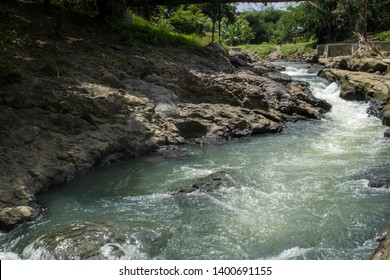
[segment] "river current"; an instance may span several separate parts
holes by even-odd
[[[390,172],[390,141],[382,136],[385,130],[378,118],[367,116],[365,103],[345,101],[339,98],[340,89],[336,83],[330,83],[314,75],[307,74],[307,64],[284,64],[287,73],[296,79],[309,82],[314,95],[332,104],[332,110],[321,120],[287,123],[283,132],[278,134],[268,134],[232,141],[223,145],[185,147],[192,156],[182,159],[165,160],[158,156],[147,156],[117,164],[108,168],[100,168],[89,174],[79,177],[67,185],[43,194],[40,199],[47,209],[38,221],[20,226],[8,233],[0,233],[0,259],[13,258],[41,259],[53,257],[43,247],[31,246],[32,240],[45,236],[57,228],[77,223],[92,222],[112,225],[126,236],[125,244],[118,244],[126,254],[119,256],[124,259],[370,259],[378,243],[377,239],[385,233],[390,215],[390,190],[367,188],[368,180]],[[166,192],[174,188],[187,185],[199,178],[218,171],[227,171],[234,179],[237,186],[210,193],[192,193],[187,195],[171,196]],[[110,253],[104,245],[101,250],[110,259]]]

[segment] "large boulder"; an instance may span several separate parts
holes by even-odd
[[[30,243],[22,252],[22,257],[30,259],[47,259],[70,260],[92,260],[115,259],[119,259],[125,255],[123,247],[126,243],[126,237],[122,234],[114,227],[110,225],[99,223],[92,223],[79,223],[57,229],[41,236],[37,237],[34,234]]]
[[[18,206],[14,207],[9,207],[3,208],[0,212],[0,220],[1,228],[5,229],[9,229],[20,223],[34,219],[37,217],[37,211],[33,208],[29,206]]]
[[[369,182],[368,186],[372,188],[390,188],[390,176],[384,175],[383,176],[379,176],[374,178],[374,179]]]
[[[170,192],[170,194],[174,195],[185,194],[191,193],[196,191],[199,192],[213,192],[221,188],[226,188],[235,186],[236,184],[234,180],[231,175],[225,172],[216,172],[204,177],[197,180],[192,184],[188,186],[180,187]]]

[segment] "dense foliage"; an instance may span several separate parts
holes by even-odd
[[[383,40],[388,38],[387,32],[390,26],[390,0],[320,0],[304,1],[297,5],[290,6],[285,10],[278,10],[272,7],[267,7],[261,10],[238,12],[235,4],[225,4],[217,5],[213,3],[206,4],[190,5],[159,6],[143,8],[135,8],[127,7],[127,0],[42,0],[47,4],[48,2],[91,14],[99,15],[100,19],[108,20],[123,18],[127,9],[132,9],[132,14],[136,13],[165,31],[186,34],[196,34],[212,40],[217,36],[224,42],[229,45],[252,43],[257,44],[265,42],[277,44],[315,41],[319,43],[341,41],[353,39],[354,32],[365,33],[380,33],[379,38]]]
[[[229,23],[227,19],[224,18],[222,21],[221,32],[222,30],[222,38],[225,43],[229,45],[235,45],[247,43],[255,37],[255,35],[252,30],[252,29],[249,25],[248,21],[243,18],[239,17],[238,17],[236,21],[233,23]]]

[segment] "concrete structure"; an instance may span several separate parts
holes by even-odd
[[[390,51],[390,41],[377,41],[379,42],[374,42],[378,47],[380,51]]]
[[[358,48],[358,44],[356,43],[337,43],[333,44],[329,44],[317,45],[316,52],[317,55],[321,57],[330,57],[343,56],[352,55]],[[390,51],[390,41],[375,41],[377,42],[373,42],[378,48],[382,52],[386,51]]]

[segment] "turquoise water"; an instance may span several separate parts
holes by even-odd
[[[281,134],[269,134],[232,141],[227,144],[206,147],[192,146],[183,147],[191,153],[189,158],[165,160],[157,156],[148,156],[120,163],[108,168],[101,168],[77,179],[65,186],[43,194],[40,199],[47,209],[42,218],[35,223],[22,226],[7,234],[0,235],[0,258],[53,258],[41,247],[31,247],[31,236],[39,237],[48,234],[56,228],[75,223],[94,222],[110,224],[127,236],[127,241],[118,245],[126,252],[122,259],[370,259],[378,243],[376,239],[385,233],[390,215],[390,190],[367,188],[368,180],[379,175],[390,173],[390,142],[382,136],[385,129],[378,119],[366,115],[367,104],[356,102],[348,102],[339,98],[339,88],[335,83],[331,84],[313,75],[306,74],[307,65],[288,63],[286,72],[298,79],[309,81],[314,94],[332,104],[332,110],[323,120],[289,123]],[[236,187],[221,189],[213,193],[193,193],[181,196],[167,195],[168,190],[192,183],[198,178],[217,171],[230,172],[236,183]]]

